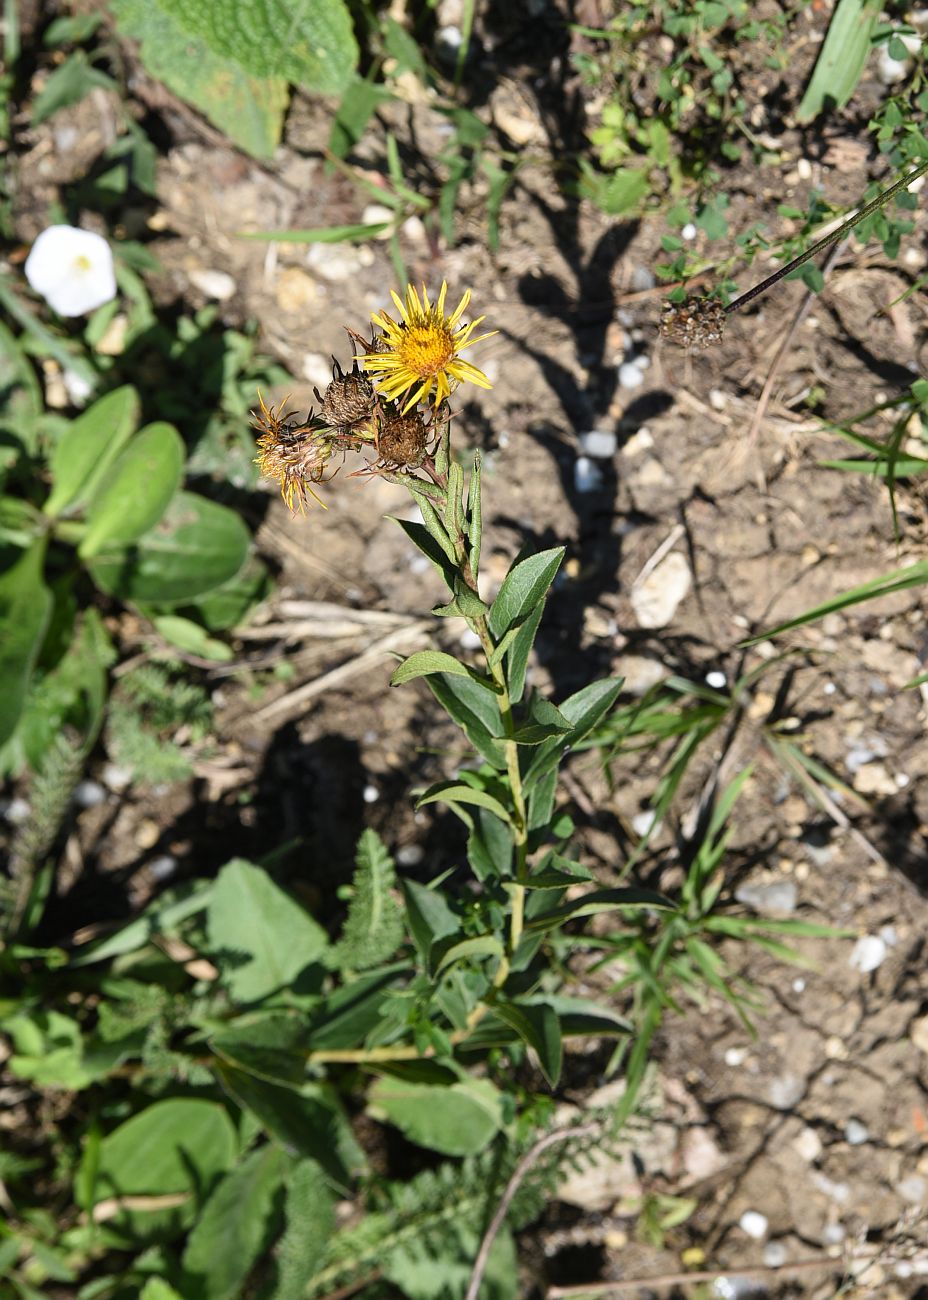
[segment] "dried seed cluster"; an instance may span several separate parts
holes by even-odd
[[[721,341],[727,313],[717,298],[687,298],[679,303],[668,302],[664,304],[659,325],[660,336],[688,348],[706,348]]]

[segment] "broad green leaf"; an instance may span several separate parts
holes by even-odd
[[[393,1078],[381,1078],[375,1082],[368,1095],[368,1109],[375,1118],[384,1119],[396,1126],[408,1139],[421,1146],[452,1156],[473,1155],[484,1149],[501,1129],[503,1121],[502,1095],[487,1079],[467,1079],[447,1087],[417,1084]]]
[[[633,210],[639,206],[650,191],[650,182],[646,168],[620,168],[613,172],[605,173],[597,171],[589,164],[582,161],[581,193],[588,198],[606,215],[617,216]]]
[[[313,1161],[303,1159],[291,1169],[287,1178],[285,1207],[286,1227],[275,1252],[276,1275],[270,1300],[302,1300],[310,1280],[325,1252],[335,1228],[334,1203],[319,1165]]]
[[[542,1071],[551,1087],[556,1087],[560,1076],[563,1057],[562,1039],[557,1016],[551,1007],[542,1002],[526,1003],[508,1002],[499,998],[493,1005],[493,1014],[513,1028],[517,1033],[536,1053]]]
[[[393,861],[376,832],[367,828],[362,834],[358,843],[355,872],[352,883],[353,892],[347,917],[338,942],[329,952],[327,964],[337,970],[366,970],[381,964],[392,956],[403,941],[405,931],[401,911],[391,892],[397,887]]]
[[[162,518],[183,479],[185,452],[183,443],[175,428],[167,423],[157,423],[148,426],[135,435],[105,475],[88,503],[86,530],[78,551],[84,559],[91,558],[105,548],[124,546],[143,536]]]
[[[558,994],[535,994],[519,998],[519,1005],[526,1006],[542,1003],[547,1006],[557,1015],[562,1037],[588,1036],[615,1037],[630,1033],[634,1030],[630,1022],[611,1009],[588,999]]]
[[[334,1089],[323,1085],[306,1084],[300,1092],[270,1083],[226,1065],[220,1065],[215,1069],[220,1082],[237,1103],[251,1113],[266,1131],[282,1143],[287,1150],[315,1159],[340,1191],[350,1186],[352,1175],[363,1170],[365,1162]]]
[[[338,94],[352,77],[359,56],[349,11],[343,0],[156,0],[157,7],[175,20],[183,31],[203,41],[212,53],[232,61],[257,78],[279,77],[320,93]]]
[[[402,880],[401,884],[406,904],[407,920],[413,939],[423,961],[428,962],[433,944],[438,939],[459,933],[460,922],[443,895],[437,890],[428,888],[413,880]]]
[[[499,878],[504,879],[511,875],[514,840],[511,828],[492,815],[478,809],[475,813],[468,841],[468,859],[478,879]]]
[[[799,123],[810,122],[829,106],[840,109],[850,100],[858,84],[870,49],[873,29],[882,9],[882,0],[838,0],[832,15],[825,40],[815,65],[811,79],[796,114]]]
[[[494,636],[499,639],[512,627],[521,623],[533,612],[536,606],[545,596],[563,559],[565,547],[559,547],[540,552],[514,564],[506,576],[492,605],[489,616],[489,625]]]
[[[506,770],[506,755],[501,740],[503,725],[496,696],[470,680],[438,673],[426,679],[429,688],[454,721],[458,723],[477,750],[495,769]]]
[[[447,673],[458,676],[468,677],[492,691],[494,687],[490,681],[449,654],[441,651],[428,650],[414,653],[398,666],[391,676],[391,685],[397,686],[418,677],[425,676],[435,673]]]
[[[255,554],[249,554],[241,567],[231,578],[191,602],[192,609],[196,611],[197,617],[209,630],[215,632],[233,628],[245,623],[252,612],[270,593],[273,586],[267,566]]]
[[[106,593],[142,603],[179,604],[219,586],[236,574],[244,562],[250,542],[248,530],[241,517],[230,509],[192,493],[181,491],[176,494],[162,519],[151,531],[130,547],[104,551],[92,559],[88,566],[95,582]]]
[[[310,1034],[303,1015],[275,1013],[242,1017],[210,1037],[210,1047],[223,1061],[240,1070],[272,1083],[299,1086],[306,1082],[306,1061]]]
[[[124,386],[102,397],[73,421],[69,429],[58,439],[51,456],[52,489],[44,507],[46,515],[57,516],[66,508],[82,503],[95,491],[99,483],[130,438],[138,422],[140,407],[139,395],[130,386]]]
[[[53,597],[43,578],[46,543],[43,537],[18,556],[13,563],[0,574],[0,695],[0,744],[5,743],[15,730],[24,706],[34,666],[52,615]]]
[[[214,49],[161,0],[114,0],[113,7],[121,32],[139,42],[142,61],[150,73],[176,94],[201,111],[234,142],[254,157],[270,159],[279,143],[289,96],[286,77],[261,74]],[[196,9],[230,12],[230,0],[202,0],[186,7],[189,13]]]
[[[322,959],[327,946],[326,932],[298,903],[275,884],[264,870],[241,859],[235,859],[224,867],[216,880],[207,913],[207,931],[213,956],[220,968],[222,978],[234,999],[241,1002],[258,1001],[289,988],[307,966]]]
[[[526,930],[548,929],[565,921],[609,911],[649,908],[667,909],[673,907],[668,899],[654,891],[631,887],[593,891],[581,897],[536,915],[526,921]]]
[[[438,801],[474,805],[484,808],[505,822],[511,822],[511,815],[501,802],[485,791],[460,782],[448,781],[438,783],[429,788],[417,801],[416,807]]]
[[[238,1138],[225,1107],[215,1102],[193,1098],[177,1098],[155,1102],[117,1127],[102,1140],[96,1185],[97,1201],[114,1197],[157,1197],[182,1193],[187,1199],[175,1209],[121,1210],[113,1224],[139,1237],[164,1230],[167,1224],[190,1221],[222,1174],[232,1167],[238,1152]]]
[[[289,1159],[276,1144],[268,1144],[248,1154],[242,1162],[222,1179],[209,1198],[187,1241],[182,1259],[185,1297],[189,1300],[234,1300],[241,1295],[247,1276],[269,1242],[280,1213],[275,1203],[283,1182]]]
[[[596,879],[591,872],[581,864],[554,854],[548,856],[540,868],[529,876],[525,883],[528,889],[545,889],[564,888]]]
[[[139,1300],[184,1300],[184,1297],[165,1281],[159,1278],[151,1277],[146,1282],[139,1296]]]
[[[190,654],[216,662],[227,662],[233,658],[233,651],[227,643],[211,637],[201,625],[181,616],[171,614],[153,617],[153,623],[157,631],[166,641]]]
[[[386,969],[367,975],[361,975],[335,990],[314,1014],[310,1026],[310,1045],[313,1050],[344,1050],[358,1047],[382,1021],[382,1005],[389,996],[391,989],[400,977],[408,974],[408,963],[395,963]]]

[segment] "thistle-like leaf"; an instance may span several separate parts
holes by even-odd
[[[341,936],[331,951],[328,963],[335,969],[356,971],[369,969],[389,959],[405,937],[401,910],[391,892],[396,886],[395,868],[387,849],[374,830],[366,829],[359,840],[356,858],[357,869],[353,879],[353,894]]]

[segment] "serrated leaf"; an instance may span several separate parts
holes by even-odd
[[[324,1254],[335,1228],[334,1202],[318,1165],[309,1159],[297,1163],[287,1178],[285,1207],[286,1227],[275,1254],[276,1278],[270,1300],[301,1300],[307,1289],[307,1285]]]
[[[437,783],[428,789],[417,801],[417,808],[429,803],[439,801],[475,805],[485,809],[506,822],[511,822],[511,815],[501,802],[487,792],[459,782],[450,781]]]
[[[541,1001],[534,1003],[509,1002],[500,999],[493,1003],[493,1014],[512,1027],[536,1054],[542,1071],[551,1087],[556,1087],[561,1071],[563,1056],[562,1039],[557,1015],[550,1006]]]
[[[148,71],[175,94],[201,111],[238,146],[257,158],[270,159],[279,143],[289,97],[287,81],[283,76],[257,74],[209,47],[208,43],[182,24],[177,14],[169,12],[167,6],[154,0],[114,0],[113,8],[122,33],[140,42],[141,59]],[[229,0],[222,0],[214,8],[218,9]]]
[[[276,1204],[277,1194],[282,1186],[288,1160],[280,1146],[268,1144],[248,1154],[240,1164],[223,1178],[210,1196],[187,1241],[182,1260],[185,1296],[190,1300],[233,1300],[240,1295],[247,1276],[268,1244],[279,1216]]]
[[[148,604],[179,604],[219,587],[235,575],[245,560],[250,542],[249,533],[240,516],[230,509],[192,493],[181,491],[176,494],[159,523],[130,547],[102,551],[89,562],[88,567],[97,585],[108,594]]]
[[[380,838],[372,829],[365,829],[358,843],[355,872],[352,883],[353,892],[347,917],[339,940],[327,958],[328,966],[341,970],[366,970],[381,964],[392,956],[403,941],[404,929],[401,911],[391,892],[397,886],[393,861]]]
[[[447,1087],[411,1083],[393,1078],[381,1078],[376,1081],[368,1095],[369,1110],[375,1117],[384,1118],[401,1130],[407,1138],[421,1146],[452,1156],[474,1155],[485,1149],[503,1126],[502,1094],[486,1079],[466,1079]]]
[[[164,515],[183,478],[185,454],[184,444],[175,428],[167,423],[156,423],[143,428],[129,442],[102,479],[88,502],[86,530],[79,546],[79,554],[86,560],[109,547],[128,545],[147,533]]]
[[[207,912],[207,931],[214,959],[220,965],[223,981],[236,1001],[258,1001],[288,988],[307,966],[322,959],[328,944],[326,933],[298,903],[275,884],[264,870],[237,858],[225,866],[217,877]]]
[[[563,559],[565,547],[557,547],[531,556],[515,564],[506,576],[489,612],[489,625],[494,636],[499,639],[513,626],[524,620],[545,596]]]
[[[258,78],[277,77],[323,93],[338,94],[352,77],[358,58],[358,48],[354,38],[350,14],[342,0],[157,0],[157,6],[172,17],[185,32],[203,41],[212,53],[232,61]]]
[[[35,663],[52,615],[53,597],[43,578],[46,541],[43,537],[15,559],[14,563],[0,574],[0,687],[0,744],[5,743],[16,729],[26,698]]]
[[[82,413],[59,438],[52,452],[50,463],[52,489],[44,507],[45,513],[52,516],[60,514],[64,508],[86,500],[95,490],[101,479],[129,440],[138,422],[140,407],[138,395],[132,387],[124,386],[107,394]]]

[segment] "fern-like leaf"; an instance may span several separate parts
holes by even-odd
[[[370,969],[389,959],[403,941],[404,933],[401,909],[391,893],[396,884],[394,864],[385,846],[374,830],[366,829],[359,840],[356,858],[357,869],[353,879],[353,892],[346,920],[340,938],[331,951],[329,962],[333,969],[358,971]]]
[[[331,1196],[325,1184],[325,1176],[319,1165],[310,1160],[301,1160],[292,1170],[286,1183],[286,1226],[277,1248],[276,1257],[277,1277],[271,1300],[298,1300],[305,1295],[307,1286],[316,1269],[334,1229],[334,1211]]]

